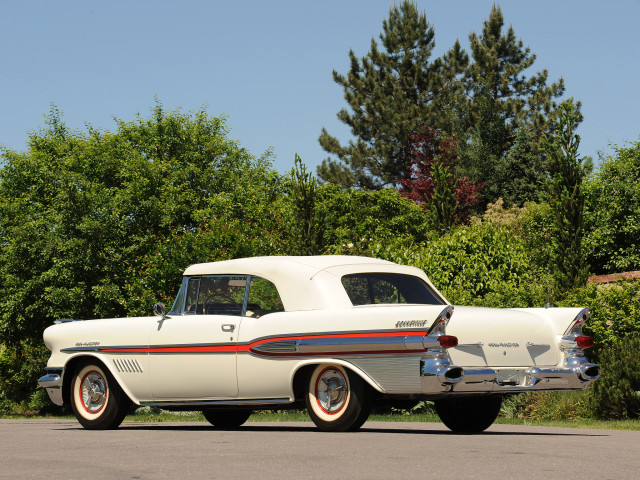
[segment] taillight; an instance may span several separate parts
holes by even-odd
[[[576,337],[575,336],[575,341],[578,347],[582,349],[586,349],[590,348],[594,346],[594,341],[593,337],[584,335],[580,335]]]
[[[458,344],[458,339],[456,336],[448,335],[441,335],[437,337],[438,341],[443,348],[452,348],[457,346]]]

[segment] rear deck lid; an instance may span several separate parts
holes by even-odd
[[[447,334],[458,336],[459,345],[448,350],[454,364],[464,367],[484,366],[497,367],[517,367],[539,365],[557,365],[559,358],[559,353],[554,325],[549,319],[542,315],[524,310],[483,308],[479,307],[464,307],[456,306],[451,320],[447,328]]]

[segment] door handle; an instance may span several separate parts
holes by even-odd
[[[233,332],[235,329],[235,325],[233,324],[223,324],[221,327],[223,331],[228,332]]]

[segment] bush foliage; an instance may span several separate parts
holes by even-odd
[[[609,353],[614,351],[631,363],[636,333],[640,331],[640,282],[625,282],[610,286],[584,285],[566,292],[559,289],[552,274],[554,217],[547,203],[528,203],[521,207],[505,208],[500,200],[468,225],[445,229],[423,208],[393,189],[367,191],[318,184],[298,158],[290,175],[279,175],[270,165],[269,152],[258,159],[229,138],[225,121],[202,112],[167,111],[157,102],[148,118],[140,116],[133,122],[117,121],[116,131],[70,132],[54,107],[43,130],[31,133],[27,152],[3,151],[0,171],[0,411],[26,411],[50,408],[46,395],[35,387],[48,354],[42,343],[42,331],[57,318],[98,318],[149,314],[154,302],[172,303],[184,268],[193,263],[260,255],[297,254],[351,254],[372,256],[422,268],[451,303],[495,307],[539,307],[550,301],[558,306],[588,306],[593,312],[585,331],[595,337],[596,346],[590,356],[621,381],[615,389],[605,375],[593,397],[544,395],[523,396],[504,404],[514,414],[534,417],[584,415],[591,408],[600,415],[621,418],[637,416],[631,391],[638,390],[634,374]],[[599,272],[633,265],[639,237],[633,235],[638,202],[633,180],[639,145],[618,151],[587,184],[587,249]],[[627,234],[620,238],[605,222],[613,222]],[[620,196],[608,201],[606,193],[618,185]]]

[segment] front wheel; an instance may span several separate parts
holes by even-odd
[[[367,390],[367,386],[359,376],[338,365],[318,365],[311,375],[309,381],[306,402],[309,414],[312,420],[319,429],[326,431],[354,431],[360,428],[368,418],[371,408],[371,396]]]
[[[434,403],[435,409],[442,422],[451,430],[455,433],[479,433],[485,430],[493,424],[499,413],[501,407],[502,399],[500,395],[462,398],[451,398],[436,400]]]
[[[96,363],[87,363],[79,366],[73,376],[71,383],[71,404],[74,414],[81,425],[87,429],[101,430],[118,428],[128,412],[130,401],[108,370]]]
[[[242,426],[248,419],[253,411],[249,410],[203,410],[203,414],[206,420],[214,426],[225,428],[232,428]]]

